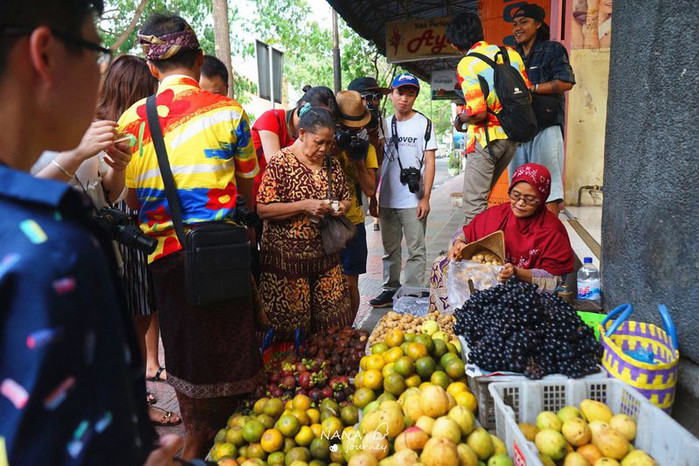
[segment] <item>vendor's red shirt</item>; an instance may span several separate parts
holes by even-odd
[[[292,145],[295,141],[288,132],[288,128],[286,122],[286,111],[282,109],[274,109],[265,112],[256,120],[251,129],[252,140],[257,155],[259,168],[259,173],[254,182],[254,192],[253,202],[256,198],[257,194],[266,165],[267,165],[260,138],[259,131],[269,131],[278,135],[280,143],[280,149]]]

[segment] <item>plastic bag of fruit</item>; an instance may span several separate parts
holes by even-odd
[[[499,283],[498,276],[503,267],[500,265],[494,265],[476,260],[463,260],[459,261],[450,261],[447,277],[447,297],[449,306],[453,309],[460,308],[470,297],[472,291],[478,291],[487,289],[497,285]]]

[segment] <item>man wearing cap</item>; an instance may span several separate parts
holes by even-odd
[[[184,255],[173,226],[170,210],[146,114],[145,99],[127,109],[119,121],[120,131],[134,135],[138,142],[126,174],[127,200],[132,208],[138,209],[141,229],[158,240],[158,246],[148,259],[152,271],[160,315],[160,325],[168,374],[167,381],[175,389],[186,431],[182,457],[186,459],[203,457],[217,431],[236,408],[239,396],[252,391],[264,375],[257,344],[251,297],[238,298],[200,308],[190,305],[185,296]],[[180,201],[185,229],[196,223],[219,221],[235,210],[237,194],[242,195],[251,209],[253,180],[258,171],[257,158],[253,147],[247,115],[238,103],[224,96],[202,91],[198,83],[203,57],[196,35],[184,19],[174,15],[153,14],[139,30],[139,41],[144,47],[150,71],[160,83],[156,97],[158,113],[168,157]]]
[[[381,117],[381,103],[384,96],[390,93],[389,88],[379,86],[376,80],[371,77],[360,77],[355,79],[349,84],[348,89],[359,92],[362,97],[364,104],[371,113],[371,120],[366,128],[366,132],[360,133],[360,137],[366,137],[374,148],[376,152],[378,164],[381,165],[383,160],[383,141],[384,135],[383,120]],[[369,212],[374,219],[374,230],[379,231],[378,214],[378,204],[376,194],[368,198],[369,202]],[[378,172],[376,183],[378,184]]]
[[[346,214],[347,218],[356,226],[357,233],[342,252],[342,265],[350,293],[350,307],[355,317],[358,310],[360,299],[358,285],[358,275],[366,273],[366,263],[368,254],[364,221],[364,213],[362,207],[362,194],[368,197],[374,196],[376,187],[376,174],[378,167],[377,156],[374,146],[365,139],[361,139],[360,135],[373,118],[357,91],[339,91],[336,97],[339,110],[338,119],[338,127],[336,133],[337,148],[341,151],[337,156],[343,168],[350,192],[350,208]]]
[[[386,132],[383,162],[381,166],[381,182],[379,192],[379,215],[384,252],[383,261],[383,292],[369,303],[375,307],[391,306],[393,296],[401,285],[400,276],[402,265],[401,240],[405,237],[408,253],[404,276],[405,285],[413,287],[424,287],[426,260],[425,233],[427,217],[430,210],[430,198],[435,172],[435,153],[437,146],[434,127],[428,118],[413,109],[420,87],[419,80],[411,74],[405,73],[394,77],[390,96],[396,113],[383,121]]]
[[[455,49],[464,55],[457,67],[457,79],[461,86],[466,103],[465,110],[457,116],[454,124],[461,132],[463,123],[468,123],[467,138],[467,156],[465,165],[463,189],[464,225],[468,224],[474,216],[487,208],[487,199],[490,191],[510,162],[517,148],[517,143],[509,140],[495,115],[501,110],[502,106],[495,92],[494,69],[484,61],[471,55],[475,53],[481,54],[493,60],[500,50],[498,46],[483,41],[483,31],[480,19],[476,14],[458,15],[447,28],[446,37]],[[520,72],[526,85],[530,86],[521,56],[508,46],[507,50],[510,64]],[[484,78],[488,85],[489,93],[484,97],[478,77]],[[498,63],[502,63],[502,58],[498,56]],[[486,139],[486,129],[489,135]]]
[[[565,47],[558,42],[550,40],[550,28],[544,21],[545,11],[541,6],[534,4],[525,4],[513,13],[513,34],[517,45],[516,49],[524,59],[527,74],[531,82],[532,104],[537,120],[537,133],[531,141],[520,144],[509,166],[510,179],[517,168],[527,163],[537,163],[546,167],[551,175],[551,190],[546,206],[556,216],[559,212],[559,205],[563,198],[563,190],[562,175],[564,163],[563,129],[565,121],[565,99],[564,92],[570,90],[576,82]]]

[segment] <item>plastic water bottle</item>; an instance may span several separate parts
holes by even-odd
[[[577,274],[577,296],[579,300],[590,300],[599,303],[601,299],[601,293],[599,273],[598,269],[593,265],[591,257],[584,257],[584,263],[582,268],[580,268]]]

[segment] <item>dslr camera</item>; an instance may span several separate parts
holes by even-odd
[[[258,215],[246,207],[244,196],[236,195],[236,203],[234,209],[228,214],[227,218],[241,225],[251,227],[257,224],[259,220]]]
[[[339,148],[345,151],[351,160],[358,161],[365,160],[368,153],[369,146],[369,142],[359,137],[356,133],[337,128],[335,134],[336,143]]]
[[[124,212],[120,210],[107,207],[103,207],[96,212],[95,219],[98,224],[113,237],[113,239],[127,247],[139,250],[147,254],[151,254],[156,248],[157,244],[157,240],[146,235],[134,224],[130,216]]]
[[[400,181],[403,185],[407,185],[411,193],[415,193],[419,192],[420,188],[421,173],[417,168],[413,167],[409,167],[407,168],[402,168],[400,172]]]

